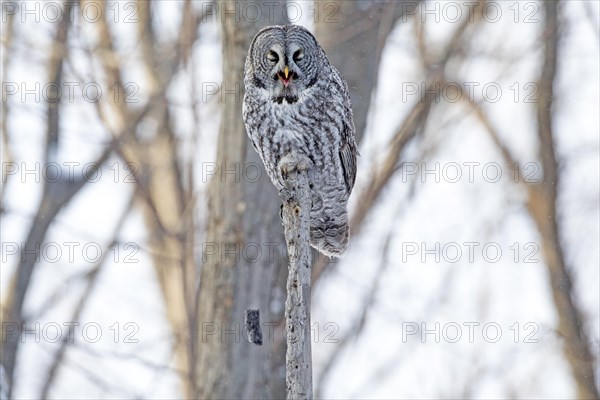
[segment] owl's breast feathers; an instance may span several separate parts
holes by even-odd
[[[249,87],[244,100],[244,117],[249,135],[255,147],[261,156],[271,178],[276,185],[277,164],[288,152],[299,151],[308,157],[312,163],[315,175],[324,180],[326,186],[340,187],[349,195],[354,185],[356,173],[356,145],[354,141],[354,126],[345,84],[337,74],[329,73],[326,79],[321,79],[312,87],[305,89],[294,103],[280,102],[271,102],[261,89],[255,86]]]

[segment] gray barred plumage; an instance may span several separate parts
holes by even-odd
[[[355,181],[357,149],[354,136],[354,125],[347,85],[338,72],[329,62],[325,53],[311,33],[300,25],[269,26],[257,33],[251,44],[245,64],[243,115],[248,135],[264,163],[269,177],[279,191],[284,187],[283,175],[291,155],[305,159],[310,182],[312,205],[310,214],[311,224],[311,245],[327,256],[341,256],[348,246],[348,222],[347,203]]]

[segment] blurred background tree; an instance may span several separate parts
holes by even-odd
[[[282,332],[287,260],[277,196],[254,149],[249,145],[241,117],[244,60],[252,37],[262,26],[298,22],[310,27],[349,84],[362,157],[351,207],[351,249],[342,261],[315,256],[313,329],[316,393],[318,397],[559,397],[598,398],[599,310],[598,121],[592,117],[598,108],[598,3],[588,2],[500,2],[342,1],[175,1],[97,2],[97,1],[2,3],[2,160],[1,378],[2,398],[130,397],[239,398],[285,398],[285,341]],[[245,309],[260,308],[265,340],[261,347],[249,344],[242,335]],[[467,340],[467,327],[492,323],[501,328],[501,341],[490,340],[479,328],[475,341]],[[498,262],[479,250],[487,244],[504,251]],[[498,167],[503,179],[494,180],[480,169],[490,165]],[[459,344],[449,340],[446,328],[463,328]],[[458,262],[444,251],[449,244],[463,250]],[[478,243],[478,256],[468,258],[465,243]],[[445,172],[457,166],[463,175],[458,183]]]

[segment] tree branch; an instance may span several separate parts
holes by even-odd
[[[528,207],[542,237],[542,245],[548,269],[553,298],[559,318],[558,331],[563,338],[564,354],[572,369],[579,399],[599,399],[598,388],[595,381],[594,358],[590,349],[581,311],[576,302],[571,273],[567,266],[561,242],[557,208],[557,201],[560,176],[553,129],[553,114],[554,83],[557,71],[557,59],[559,36],[558,2],[544,2],[546,23],[543,65],[539,82],[540,94],[537,105],[538,135],[540,142],[540,157],[543,169],[543,183],[530,192]]]
[[[93,268],[86,273],[87,282],[86,283],[86,288],[71,315],[69,321],[80,321],[83,312],[90,298],[92,293],[96,287],[98,275],[105,264],[107,258],[110,253],[109,249],[118,243],[117,238],[131,210],[134,197],[132,197],[129,203],[123,211],[113,231],[111,239],[107,245],[106,250],[102,252],[100,258]],[[67,349],[70,343],[68,335],[63,337],[55,354],[48,372],[40,394],[40,398],[48,398],[49,391],[56,379],[59,370],[63,363]]]
[[[8,397],[12,399],[14,383],[14,373],[16,366],[20,335],[23,321],[23,307],[25,299],[38,257],[43,240],[53,218],[60,210],[80,188],[77,184],[61,182],[44,182],[43,187],[42,199],[24,245],[21,250],[21,261],[9,286],[7,300],[0,312],[0,319],[4,327],[6,323],[14,324],[18,326],[16,334],[8,335],[3,329],[1,346],[2,352],[0,362],[4,368],[7,377]],[[57,84],[62,82],[62,69],[69,27],[69,18],[63,18],[59,23],[54,34],[54,44],[50,51],[48,66],[48,80]],[[46,114],[46,135],[47,141],[45,151],[44,162],[54,161],[58,144],[59,124],[59,102],[48,102]],[[85,179],[81,179],[81,187],[85,183]],[[51,92],[52,97],[57,93]]]

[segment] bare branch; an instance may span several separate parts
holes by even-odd
[[[120,217],[112,233],[112,238],[106,246],[107,250],[102,252],[100,258],[96,264],[91,270],[87,272],[87,283],[80,299],[69,320],[73,322],[79,321],[82,314],[92,293],[96,286],[97,278],[110,252],[108,250],[117,243],[117,237],[130,211],[134,197],[132,196],[129,203],[125,208]],[[69,335],[63,337],[55,354],[40,394],[40,398],[48,398],[49,391],[56,378],[58,371],[62,363],[69,344]]]
[[[1,361],[6,373],[8,382],[8,396],[11,397],[14,384],[14,373],[19,343],[20,326],[23,321],[22,314],[23,305],[42,242],[53,218],[61,208],[81,187],[77,184],[61,182],[53,183],[44,184],[42,199],[27,238],[19,266],[9,288],[8,296],[1,315],[2,323],[13,323],[19,326],[17,334],[6,335],[3,329],[2,338],[2,352]],[[68,18],[63,18],[57,25],[54,37],[54,44],[50,54],[48,69],[48,75],[49,81],[57,83],[62,82],[62,64],[64,59],[69,22]],[[58,112],[59,102],[49,102],[46,115],[47,119],[47,125],[46,134],[47,138],[45,159],[47,163],[56,153],[56,147],[58,139]],[[24,249],[36,249],[32,252],[25,252]],[[82,178],[81,186],[86,182]],[[67,3],[66,7],[71,7]],[[54,90],[57,85],[53,85]]]
[[[554,83],[556,75],[559,36],[558,15],[559,1],[544,2],[546,17],[545,40],[543,65],[539,83],[540,91],[537,105],[538,135],[540,142],[540,156],[543,169],[543,183],[532,191],[528,200],[528,207],[542,237],[544,253],[548,269],[554,302],[559,317],[558,330],[563,339],[564,354],[572,369],[577,388],[577,394],[580,399],[596,399],[600,397],[596,383],[594,367],[595,361],[591,352],[581,313],[574,297],[571,273],[567,267],[562,247],[557,211],[557,196],[559,185],[559,168],[554,141],[553,124],[553,111]]]
[[[572,368],[579,399],[598,398],[598,390],[595,383],[594,358],[591,352],[581,313],[574,298],[571,274],[567,267],[561,243],[557,211],[557,198],[560,174],[553,137],[552,124],[553,102],[554,93],[553,86],[556,73],[558,44],[558,2],[545,2],[547,18],[544,36],[544,56],[542,72],[539,82],[540,92],[537,104],[538,136],[540,141],[540,157],[543,170],[543,178],[541,183],[528,183],[522,179],[517,179],[517,184],[524,189],[527,195],[527,208],[540,233],[544,257],[548,268],[554,303],[559,317],[558,331],[563,340],[565,357]],[[487,116],[480,104],[473,102],[468,102],[480,122],[486,129],[491,139],[498,149],[506,165],[518,165],[506,144],[501,139],[499,133]]]

